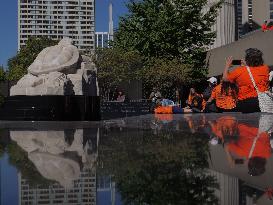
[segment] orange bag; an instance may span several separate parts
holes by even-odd
[[[162,107],[164,106],[160,106],[156,108],[155,108],[154,112],[157,114],[172,114],[173,113],[172,108],[172,106],[166,106]]]

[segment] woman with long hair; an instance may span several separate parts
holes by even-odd
[[[186,102],[187,106],[186,109],[190,108],[193,112],[201,112],[202,110],[202,99],[203,101],[202,95],[198,94],[194,88],[191,88],[190,91],[188,98],[188,100]]]
[[[217,110],[217,112],[235,112],[236,110],[237,99],[238,93],[238,89],[236,85],[227,81],[223,81],[222,79],[222,82],[213,89],[210,99],[206,102],[208,103],[212,103],[214,100]]]

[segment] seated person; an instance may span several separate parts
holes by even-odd
[[[175,105],[175,104],[172,100],[166,99],[162,99],[162,100],[156,103],[156,108],[155,106],[154,112],[157,114],[176,114],[183,113],[187,110],[182,108],[179,106]],[[189,112],[188,110],[187,112]]]
[[[155,88],[154,87],[149,97],[149,100],[153,100],[151,101],[156,102],[157,99],[161,99],[162,97],[161,93]]]
[[[187,101],[186,100],[187,107],[183,108],[184,112],[202,112],[203,107],[202,104],[203,100],[202,95],[198,94],[193,87],[192,89],[191,87],[190,91]]]
[[[124,102],[126,97],[124,93],[121,91],[119,91],[116,99],[117,102]]]
[[[187,106],[190,107],[191,107],[193,103],[193,99],[197,96],[201,97],[199,96],[202,96],[196,92],[194,88],[191,88],[190,91],[188,98],[186,102]]]
[[[262,51],[255,48],[250,48],[245,51],[245,60],[241,62],[241,66],[231,70],[229,69],[233,66],[233,61],[232,57],[227,58],[226,65],[223,74],[223,79],[230,82],[234,83],[238,86],[239,90],[238,94],[237,111],[245,113],[258,112],[262,111],[260,109],[258,95],[256,90],[251,79],[247,67],[253,77],[259,91],[259,92],[263,92],[268,91],[269,67],[264,63]]]
[[[202,112],[203,108],[203,104],[201,103],[203,103],[203,99],[201,95],[197,95],[193,97],[192,102],[190,106],[190,107],[192,110],[192,112]]]
[[[209,83],[208,87],[206,88],[202,94],[204,100],[206,101],[210,98],[212,91],[217,84],[217,79],[214,77],[212,77],[207,80]]]
[[[215,99],[216,108],[217,112],[232,112],[236,111],[237,97],[238,93],[238,89],[236,85],[227,81],[223,81],[213,89],[211,96],[207,102],[208,104],[213,102]],[[210,111],[209,109],[208,112]]]

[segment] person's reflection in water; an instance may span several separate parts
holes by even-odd
[[[184,116],[184,117],[188,124],[189,130],[190,128],[191,133],[195,133],[199,131],[204,129],[206,126],[206,120],[205,115],[200,115],[199,117],[195,118],[194,119],[193,115],[186,115],[188,116]]]
[[[269,136],[267,132],[259,132],[259,128],[249,124],[244,123],[240,123],[234,118],[230,116],[226,116],[219,119],[214,123],[210,123],[212,127],[212,131],[216,136],[220,138],[224,145],[227,156],[231,166],[238,164],[243,164],[247,163],[249,174],[252,176],[259,176],[265,172],[265,167],[267,160],[271,154],[271,150]]]
[[[222,143],[227,143],[231,141],[235,141],[237,136],[238,136],[238,130],[237,121],[234,117],[230,116],[224,116],[222,117],[221,117],[215,121],[209,121],[212,133],[218,138],[219,138]]]

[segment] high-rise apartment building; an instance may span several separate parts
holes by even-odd
[[[223,46],[227,44],[231,43],[235,41],[235,4],[234,0],[225,0],[222,5],[221,9],[219,10],[217,18],[216,23],[212,28],[212,30],[216,32],[216,38],[213,45],[209,48],[211,49]],[[208,0],[208,7],[204,10],[207,11],[209,7],[213,4],[220,1],[216,0]]]
[[[95,32],[95,44],[96,48],[104,48],[109,46],[109,41],[111,40],[109,32]]]
[[[258,26],[253,23],[253,7],[252,0],[236,0],[236,14],[237,31],[236,36],[237,34],[237,39],[242,37],[244,35],[254,30]]]
[[[265,20],[269,22],[273,22],[273,0],[235,0],[237,1],[236,6],[237,16],[238,34],[239,38],[248,33],[255,30],[260,29]]]
[[[36,186],[29,184],[27,180],[25,179],[19,173],[19,187],[20,185],[19,191],[20,195],[19,197],[20,203],[18,204],[25,205],[31,205],[48,204],[52,205],[57,204],[64,204],[68,205],[72,204],[91,205],[96,205],[96,191],[97,193],[96,186],[96,172],[88,169],[86,169],[81,172],[79,179],[74,181],[72,187],[68,189],[62,186],[56,182],[56,183],[49,185],[40,185]]]
[[[269,21],[273,21],[273,1],[271,0],[252,0],[252,4],[253,16],[252,21],[253,19],[253,23],[259,25],[260,27],[266,19],[269,23]]]
[[[113,23],[113,7],[112,2],[110,2],[109,7],[109,11],[108,32],[96,32],[95,35],[95,46],[98,48],[102,48],[109,47],[109,41],[112,41],[113,39],[114,32]]]
[[[46,36],[54,40],[59,40],[65,37],[69,37],[73,39],[75,45],[82,51],[92,51],[95,47],[95,0],[18,0],[18,50],[24,45],[28,38],[33,36],[38,37]]]

